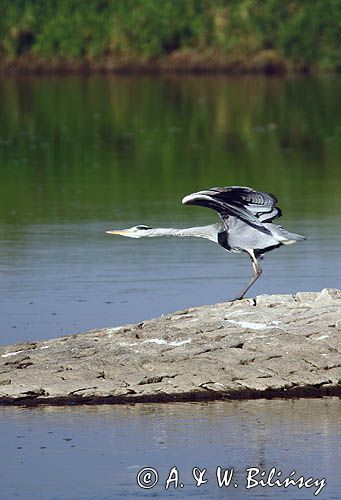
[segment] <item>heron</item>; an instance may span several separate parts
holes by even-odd
[[[279,225],[273,224],[273,220],[280,217],[282,213],[281,209],[277,206],[278,200],[272,193],[257,191],[249,187],[237,186],[228,186],[226,187],[215,187],[187,195],[182,200],[183,205],[196,205],[206,207],[215,210],[221,218],[219,222],[209,225],[186,228],[153,228],[146,225],[139,225],[126,229],[105,231],[108,233],[133,238],[170,236],[185,237],[196,237],[210,240],[218,244],[228,252],[237,253],[245,252],[250,257],[253,269],[253,274],[247,285],[233,300],[241,300],[262,273],[260,261],[266,253],[283,245],[289,245],[306,239],[304,236],[290,232]]]

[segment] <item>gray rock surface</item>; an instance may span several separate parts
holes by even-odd
[[[341,290],[325,289],[320,292],[301,292],[294,295],[262,295],[252,299],[192,308],[138,324],[131,324],[116,328],[108,328],[41,342],[27,342],[0,348],[0,403],[25,405],[40,404],[84,404],[217,399],[341,395]]]

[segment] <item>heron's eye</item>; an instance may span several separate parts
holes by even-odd
[[[137,228],[135,229],[143,230],[147,230],[151,228],[145,225],[139,225],[135,227]]]

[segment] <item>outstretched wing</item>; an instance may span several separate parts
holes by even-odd
[[[183,204],[189,204],[203,206],[214,209],[220,216],[225,223],[228,216],[234,216],[253,226],[260,228],[264,228],[262,223],[271,221],[276,218],[281,216],[281,211],[279,207],[276,207],[277,201],[275,196],[266,192],[259,192],[247,187],[233,186],[228,187],[216,187],[188,195],[182,201]]]

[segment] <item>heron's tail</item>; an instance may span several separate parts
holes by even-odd
[[[284,245],[288,245],[293,244],[297,242],[306,240],[305,236],[290,232],[281,227],[281,226],[274,225],[271,229],[272,234],[278,239],[278,241]]]

